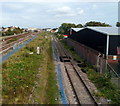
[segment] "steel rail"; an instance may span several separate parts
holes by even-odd
[[[69,62],[75,71],[78,77],[84,86],[84,87],[91,98],[93,102],[96,106],[98,106],[98,104],[95,99],[92,95],[90,91],[84,82],[79,73],[75,66],[74,65],[72,60],[71,62],[72,58],[71,55],[66,51],[58,40],[57,39],[58,44],[58,48],[61,56],[61,52],[61,51],[65,53],[64,54],[66,57],[71,57],[71,58],[70,62]],[[65,69],[67,74],[72,87],[76,97],[78,103],[81,104],[81,100],[80,102],[78,95],[77,97],[77,93],[71,79],[69,73],[68,75],[68,70],[66,66],[65,65],[66,62],[64,60],[63,58],[63,60]],[[63,55],[63,53],[62,54]]]

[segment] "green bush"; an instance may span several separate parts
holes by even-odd
[[[97,72],[93,70],[95,69],[89,69],[87,72],[88,78],[94,83],[101,93],[101,95],[105,97],[106,98],[110,99],[113,101],[110,103],[119,104],[120,104],[120,92],[116,86],[116,84],[115,86],[112,82],[111,84],[110,78],[105,76],[105,75],[97,73]]]

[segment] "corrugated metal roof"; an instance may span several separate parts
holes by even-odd
[[[120,35],[119,31],[120,29],[120,27],[87,27],[87,28],[98,31],[99,32],[104,33],[110,35]]]
[[[73,30],[77,32],[83,29],[88,28],[93,30],[96,31],[106,34],[111,35],[120,35],[120,27],[87,27],[83,28],[72,28]]]

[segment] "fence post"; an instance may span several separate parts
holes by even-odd
[[[40,54],[40,47],[37,47],[37,54]]]

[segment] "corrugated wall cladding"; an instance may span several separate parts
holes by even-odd
[[[116,36],[118,35],[110,35],[109,38],[109,53],[107,54],[112,55],[116,55],[117,53],[117,47],[120,47],[120,35]]]
[[[90,29],[86,29],[88,28],[81,30],[77,32],[76,33],[73,29],[72,31],[72,35],[69,35],[69,39],[70,38],[83,44],[100,52],[104,54],[106,54],[106,49],[107,35],[100,33],[96,31],[94,31]]]
[[[106,65],[106,61],[103,57],[103,54],[99,55],[99,52],[96,51],[86,46],[75,41],[71,39],[68,39],[66,40],[68,45],[73,46],[76,52],[83,58],[87,61],[87,63],[91,64],[92,65],[96,68],[97,68],[97,70],[101,73],[105,73]]]

